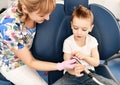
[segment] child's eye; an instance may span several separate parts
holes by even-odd
[[[38,17],[45,17],[43,16],[39,15],[41,16]]]
[[[87,28],[85,27],[81,29],[84,31],[87,31]]]
[[[80,29],[77,27],[76,27],[72,27],[76,30]]]
[[[41,14],[37,15],[40,17],[44,17],[45,16]]]

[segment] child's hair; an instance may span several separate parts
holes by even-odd
[[[22,8],[22,4],[26,6],[26,7],[29,12],[33,12],[38,10],[38,13],[46,14],[49,13],[53,11],[56,5],[55,0],[18,0],[18,12],[20,16],[20,17],[24,16],[26,20],[27,16],[24,12],[23,14]],[[24,21],[23,19],[22,21]]]
[[[91,24],[93,24],[94,17],[92,12],[87,8],[81,5],[78,7],[76,7],[72,14],[72,18],[71,21],[72,21],[74,17],[86,19],[90,19],[91,20]]]

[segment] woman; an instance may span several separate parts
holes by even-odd
[[[35,70],[35,69],[38,70],[47,71],[58,70],[71,69],[76,65],[72,64],[76,61],[75,60],[71,60],[65,61],[61,63],[53,63],[36,60],[32,55],[30,51],[29,50],[31,47],[32,43],[36,30],[36,22],[38,23],[42,23],[46,20],[49,20],[49,16],[54,9],[55,7],[55,1],[53,0],[18,0],[18,2],[11,6],[7,11],[5,16],[1,19],[0,24],[0,68],[2,75],[12,82],[16,85],[47,85],[47,83],[39,76]],[[44,68],[43,66],[44,64]]]

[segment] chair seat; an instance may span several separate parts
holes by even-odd
[[[15,85],[9,81],[0,73],[0,85]]]
[[[11,82],[2,80],[0,80],[0,85],[12,85]]]

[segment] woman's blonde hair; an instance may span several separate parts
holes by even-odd
[[[55,0],[18,0],[18,12],[21,18],[23,15],[25,19],[27,16],[23,11],[22,9],[22,5],[24,5],[27,9],[27,11],[31,12],[38,11],[38,13],[46,14],[52,12],[54,9],[56,5],[54,4],[56,4]],[[22,21],[24,21],[23,19]]]
[[[94,17],[92,12],[87,8],[81,5],[79,7],[75,8],[75,10],[73,12],[71,22],[75,16],[76,17],[86,19],[90,19],[91,20],[91,24],[93,24]]]

